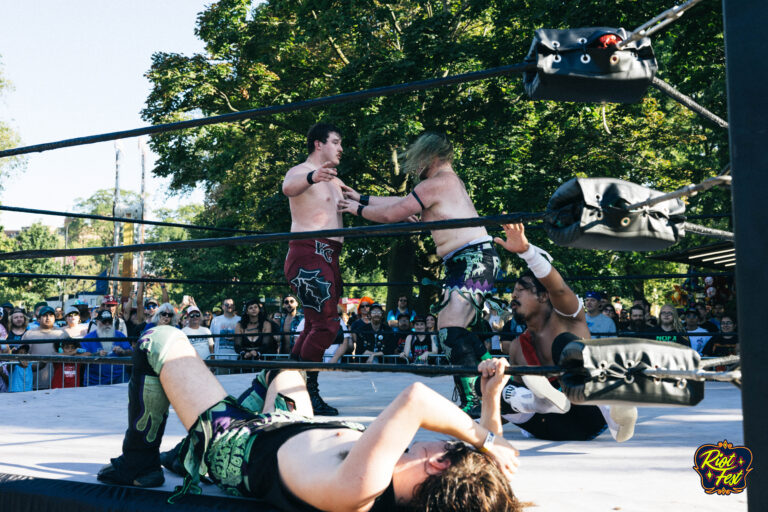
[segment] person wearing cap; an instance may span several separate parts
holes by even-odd
[[[188,319],[188,325],[181,330],[189,336],[194,335],[205,335],[210,337],[204,338],[190,338],[190,342],[197,352],[200,357],[205,360],[214,353],[214,342],[211,331],[207,328],[201,325],[202,319],[202,311],[195,305],[191,305],[186,311]]]
[[[116,297],[112,295],[107,295],[102,298],[101,306],[98,311],[97,316],[103,311],[109,311],[114,323],[113,327],[115,330],[125,334],[127,331],[127,327],[124,320],[117,315],[117,311],[118,301]],[[97,319],[92,319],[88,327],[88,334],[99,327]]]
[[[587,327],[594,338],[609,337],[616,334],[616,326],[612,319],[602,314],[600,307],[601,294],[596,291],[587,291],[584,296],[584,305],[586,316]]]
[[[381,362],[379,358],[389,352],[389,348],[393,345],[393,331],[384,320],[384,308],[380,303],[371,304],[370,313],[371,322],[358,333],[358,339],[363,338],[363,346],[357,348],[358,352],[363,355],[368,356],[367,363]]]
[[[39,355],[52,355],[57,353],[57,347],[54,342],[38,343],[33,343],[37,340],[62,340],[70,338],[69,334],[62,330],[55,327],[55,311],[51,306],[42,306],[38,309],[37,318],[38,328],[29,330],[22,336],[22,341],[30,343],[30,354]],[[52,372],[51,365],[41,362],[32,365],[36,375],[35,379],[36,389],[49,389]]]
[[[28,330],[37,329],[40,325],[38,321],[39,311],[44,307],[48,306],[47,302],[42,301],[35,304],[33,311],[33,315],[34,319],[27,325]]]
[[[711,336],[706,336],[692,335],[690,334],[705,333],[710,333],[704,328],[699,325],[700,317],[698,309],[695,307],[690,307],[686,310],[685,317],[685,331],[689,334],[690,346],[700,354],[702,354],[703,349],[707,343],[711,338]]]
[[[114,328],[115,320],[112,314],[108,309],[100,310],[95,319],[96,328],[84,336],[81,346],[85,351],[85,355],[95,355],[103,357],[126,357],[132,354],[131,344],[127,341],[112,340],[109,338],[126,338],[126,334]],[[129,372],[125,372],[124,365],[100,364],[90,364],[86,369],[85,385],[89,386],[110,384],[126,382],[129,376]]]
[[[137,287],[136,308],[128,307],[124,306],[124,318],[126,326],[126,334],[130,337],[137,337],[147,329],[151,324],[151,320],[156,313],[159,306],[158,301],[151,297],[145,298],[144,294],[145,290],[145,282],[140,282]],[[168,302],[168,294],[164,282],[161,286],[164,302]],[[141,303],[144,307],[138,307]]]
[[[87,331],[87,324],[81,323],[80,311],[75,305],[66,306],[64,318],[65,322],[65,327],[61,328],[72,338],[83,338]]]

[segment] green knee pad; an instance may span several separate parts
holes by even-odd
[[[137,430],[145,433],[146,442],[152,443],[158,438],[158,432],[162,437],[162,431],[169,408],[170,403],[160,383],[159,378],[145,375],[142,390],[142,402],[143,408],[141,416],[137,419],[136,426]]]
[[[262,370],[257,374],[251,387],[237,399],[238,403],[245,408],[257,414],[262,412],[264,409],[266,394],[268,387],[267,370]],[[275,400],[275,409],[282,411],[291,411],[295,410],[295,403],[290,398],[278,393]]]
[[[196,353],[192,347],[186,335],[180,330],[174,327],[168,326],[156,326],[146,331],[139,340],[139,349],[146,353],[148,362],[158,376],[163,366],[170,356],[177,354],[181,351],[188,352],[192,351]]]

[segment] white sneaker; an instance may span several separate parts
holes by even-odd
[[[621,405],[614,405],[610,406],[601,406],[599,407],[608,425],[610,431],[612,435],[617,442],[625,442],[633,437],[635,425],[637,420],[638,414],[637,408],[633,406]]]
[[[564,394],[553,388],[546,378],[537,376],[532,379],[528,378],[532,376],[524,376],[523,381],[527,387],[512,385],[514,384],[507,385],[502,392],[502,399],[514,410],[519,413],[566,413],[570,408],[570,403]]]
[[[526,387],[532,391],[540,408],[549,409],[545,412],[559,413],[565,413],[570,410],[571,404],[565,394],[553,387],[547,378],[543,376],[531,375],[523,375],[522,380]],[[535,412],[544,412],[540,409]]]

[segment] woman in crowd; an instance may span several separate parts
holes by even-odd
[[[245,303],[240,321],[236,325],[235,332],[236,336],[234,346],[235,352],[239,354],[238,359],[252,360],[261,358],[261,354],[277,354],[277,343],[275,338],[272,334],[272,325],[263,306],[258,299],[251,299]]]
[[[171,326],[175,327],[179,321],[179,316],[171,303],[166,302],[157,307],[151,320],[151,324],[146,324],[145,330],[155,326]]]
[[[409,335],[406,339],[404,350],[401,355],[410,362],[425,364],[429,362],[429,355],[438,355],[438,349],[436,340],[434,336],[426,334],[426,321],[424,317],[418,316],[414,318],[413,325],[414,334]]]
[[[738,336],[736,334],[736,324],[735,315],[726,313],[721,318],[720,326],[721,332],[708,340],[702,351],[702,356],[707,356],[720,357],[739,354]]]

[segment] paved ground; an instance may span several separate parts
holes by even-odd
[[[692,466],[694,453],[699,445],[724,440],[743,445],[743,437],[740,393],[733,385],[722,383],[708,383],[704,402],[694,408],[641,408],[635,438],[619,445],[607,433],[590,442],[551,442],[528,439],[513,425],[505,426],[505,434],[521,451],[522,466],[514,484],[517,495],[534,506],[530,512],[568,511],[677,512],[685,511],[714,512],[746,511],[746,493],[728,496],[706,495]],[[112,386],[0,395],[0,472],[95,483],[95,473],[110,457],[118,455],[126,422],[127,384]],[[346,418],[368,424],[401,389],[418,378],[408,374],[326,373],[320,375],[321,392],[328,402],[337,407]],[[173,446],[185,432],[172,411],[163,445],[164,449]],[[236,395],[250,383],[251,375],[234,375],[221,378],[225,388]],[[448,377],[425,379],[426,384],[449,397],[453,381]],[[169,475],[165,486],[169,491],[181,480]],[[417,439],[434,439],[435,434],[421,431]],[[204,492],[214,495],[218,491],[209,485]]]

